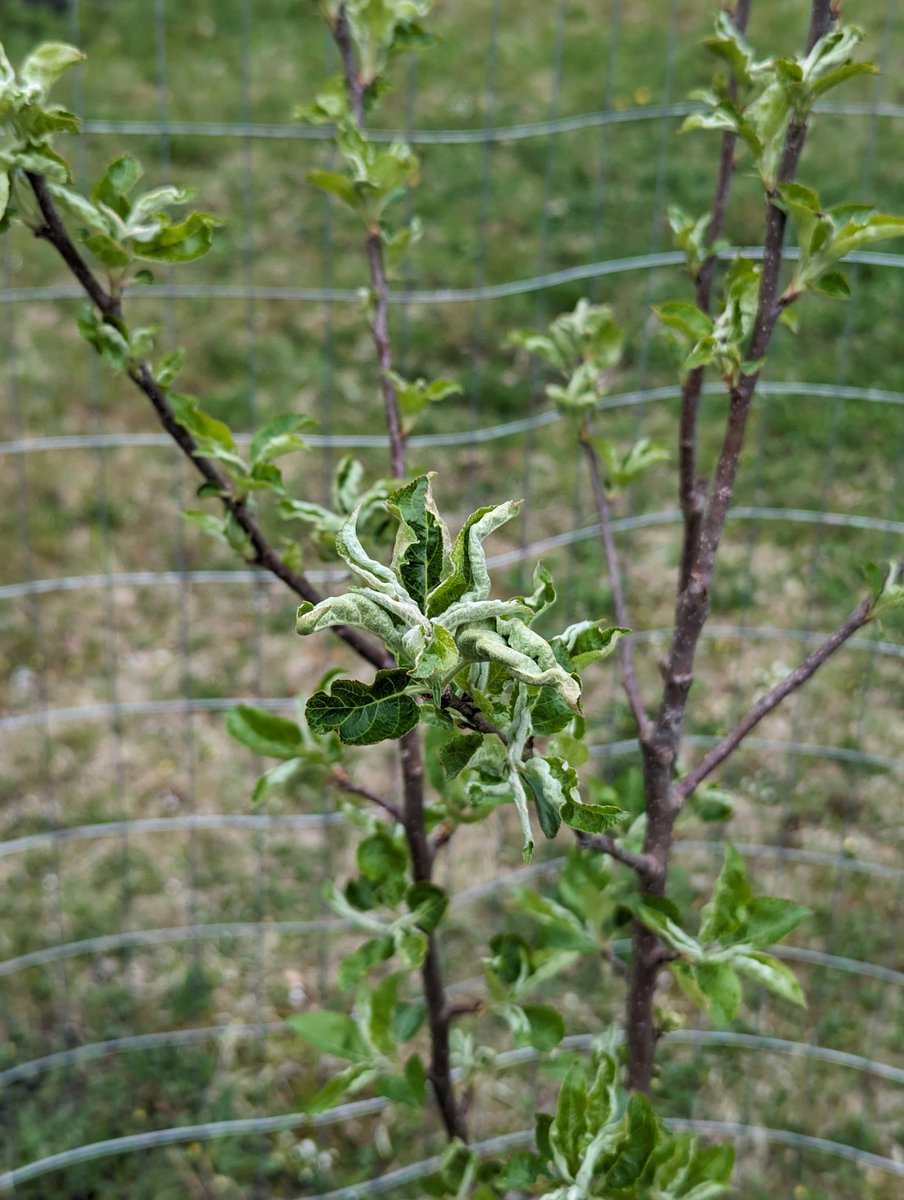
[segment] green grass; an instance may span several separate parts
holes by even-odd
[[[398,286],[465,288],[667,249],[666,202],[703,210],[711,194],[716,143],[699,134],[675,140],[676,121],[641,120],[492,144],[423,146],[423,180],[410,199],[428,229]],[[312,686],[335,656],[330,645],[292,642],[293,602],[273,587],[127,584],[1,602],[4,711],[258,694],[287,697]],[[322,915],[321,883],[349,866],[344,833],[279,829],[115,836],[0,858],[1,958],[108,933],[198,923],[306,920]],[[380,125],[432,129],[497,127],[601,110],[607,95],[618,111],[678,101],[710,74],[698,50],[712,4],[679,5],[670,91],[666,96],[667,12],[652,0],[625,5],[611,78],[612,7],[571,0],[564,16],[560,79],[555,75],[556,5],[502,6],[493,96],[487,90],[491,5],[465,0],[437,7],[440,42],[383,103]],[[313,1003],[329,1002],[340,947],[333,938],[269,934],[83,955],[0,979],[0,1066],[125,1034],[285,1018],[296,971]],[[155,5],[139,0],[79,0],[80,38],[90,62],[67,97],[93,120],[283,122],[332,69],[326,35],[298,0],[255,0],[249,30],[240,0],[165,6],[166,90]],[[357,228],[304,182],[330,151],[314,140],[90,133],[70,153],[80,177],[91,180],[120,152],[140,155],[150,180],[196,186],[202,204],[229,218],[211,257],[173,276],[176,286],[359,288],[367,277]],[[5,733],[0,771],[0,837],[96,822],[191,813],[247,813],[257,765],[225,736],[221,714],[134,716],[62,723]],[[193,1122],[298,1110],[318,1082],[313,1059],[284,1035],[113,1055],[11,1085],[0,1101],[4,1161],[11,1166],[94,1140]],[[4,464],[0,529],[7,582],[55,576],[234,567],[232,557],[180,522],[195,481],[167,447],[34,452]],[[183,383],[219,415],[245,429],[290,406],[318,417],[325,432],[382,432],[370,341],[358,305],[139,295],[129,310],[192,348]],[[427,415],[422,431],[467,430],[540,411],[540,380],[501,346],[508,330],[542,322],[588,293],[615,306],[628,340],[615,391],[674,384],[673,364],[645,309],[653,300],[690,295],[678,270],[633,271],[492,301],[394,307],[392,324],[402,372],[460,378],[467,396]],[[760,399],[737,493],[741,504],[832,511],[901,522],[902,407],[789,394]],[[664,1112],[795,1128],[888,1155],[901,1150],[904,1122],[900,1088],[850,1072],[768,1055],[670,1047],[657,1085]],[[231,1138],[100,1160],[19,1187],[22,1198],[153,1199],[309,1195],[389,1169],[374,1121],[321,1135],[334,1163],[325,1175],[298,1157],[299,1136]],[[890,771],[748,747],[725,773],[739,800],[732,836],[833,853],[852,837],[857,858],[900,862],[900,783]],[[890,555],[890,535],[762,520],[731,522],[714,598],[716,624],[828,630],[854,603],[861,561]],[[0,385],[6,406],[0,438],[154,431],[153,414],[93,359],[74,329],[75,302],[25,299],[2,306],[0,344],[14,347]],[[484,444],[412,453],[412,465],[437,469],[440,504],[453,515],[515,491],[528,496],[522,536],[534,542],[594,521],[570,430],[562,424]],[[808,300],[799,336],[780,335],[768,378],[904,390],[899,331],[904,275],[896,269],[854,268],[852,305]],[[900,658],[846,653],[758,734],[902,757]],[[758,862],[755,876],[816,909],[804,944],[898,968],[899,884],[820,868]],[[804,967],[812,1008],[802,1016],[757,999],[740,1028],[823,1044],[900,1065],[902,1000],[895,986]],[[835,115],[816,127],[801,173],[831,201],[869,197],[890,211],[904,207],[899,121]],[[720,636],[703,642],[691,732],[718,735],[780,665],[798,661],[801,643]],[[896,1182],[820,1156],[746,1145],[739,1158],[742,1195],[892,1200]],[[669,623],[678,531],[675,525],[623,534],[633,620],[640,631]],[[594,539],[543,555],[563,587],[563,616],[603,616],[612,600]],[[506,820],[441,866],[456,889],[516,867],[519,849]],[[71,20],[23,0],[7,0],[0,35],[14,60],[38,39],[76,36]],[[620,983],[600,973],[563,980],[560,992],[576,1027],[593,1028],[621,1011]],[[20,233],[4,243],[3,286],[25,289],[66,282],[49,250]],[[677,404],[671,400],[604,413],[597,428],[623,442],[642,432],[672,445]],[[534,1092],[527,1076],[488,1085],[481,1113],[487,1132],[531,1124]],[[455,917],[446,945],[452,978],[472,977],[495,909],[489,905]],[[770,52],[801,41],[805,6],[762,0],[752,34]],[[630,721],[610,672],[600,670],[589,706],[599,743],[630,736]],[[742,245],[757,242],[762,207],[754,181],[742,171],[728,232]],[[672,477],[664,468],[620,502],[619,516],[675,508]],[[682,855],[674,878],[684,897],[701,896],[713,874],[709,856]],[[311,451],[291,469],[306,494],[322,498],[332,455]],[[904,44],[904,18],[892,21],[882,100],[904,102],[904,77],[893,68]],[[700,443],[705,464],[718,452],[722,398],[705,402]],[[869,51],[878,57],[886,4],[865,0],[850,17],[870,30]],[[272,811],[322,811],[324,796],[306,788],[271,803]],[[661,641],[642,650],[641,683],[653,695]],[[392,1133],[413,1157],[431,1145],[401,1124]],[[856,81],[844,99],[869,102],[873,84]],[[360,452],[372,475],[385,469],[380,451]],[[520,530],[492,548],[516,548]]]

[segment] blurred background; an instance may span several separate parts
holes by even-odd
[[[313,1057],[282,1029],[291,1011],[331,1001],[344,940],[320,897],[324,881],[347,867],[347,841],[332,797],[302,783],[254,809],[250,791],[264,765],[226,736],[224,713],[240,698],[286,709],[343,655],[328,639],[295,640],[293,598],[182,520],[196,483],[139,394],[103,367],[75,330],[81,299],[48,247],[18,231],[0,241],[0,535],[4,568],[0,588],[0,1186],[24,1200],[315,1197],[391,1169],[390,1135],[414,1160],[437,1146],[393,1109],[314,1130],[295,1115],[321,1080]],[[460,0],[435,6],[436,47],[405,63],[372,124],[406,133],[422,158],[422,182],[403,202],[426,229],[393,293],[393,337],[402,374],[459,379],[465,394],[427,412],[411,445],[411,467],[437,469],[436,495],[453,522],[479,504],[524,495],[523,519],[490,546],[501,582],[519,589],[541,557],[561,585],[556,623],[612,614],[588,481],[569,430],[545,405],[542,376],[501,347],[509,329],[542,325],[583,296],[613,305],[629,341],[596,431],[626,443],[642,434],[674,446],[678,396],[674,361],[648,310],[654,300],[691,297],[665,223],[670,202],[701,213],[711,201],[719,139],[675,132],[713,68],[699,45],[714,16],[711,0]],[[160,323],[165,344],[191,350],[181,385],[245,432],[281,411],[309,412],[319,423],[309,451],[286,468],[309,498],[325,501],[336,461],[352,452],[374,477],[387,468],[371,341],[356,291],[368,281],[357,225],[305,182],[308,170],[331,162],[324,135],[290,120],[335,68],[332,46],[310,0],[3,0],[0,37],[14,63],[40,39],[75,41],[89,61],[60,84],[60,98],[85,116],[86,133],[67,153],[86,189],[119,154],[141,158],[149,185],[176,181],[227,221],[208,259],[158,278],[128,301],[137,324]],[[658,1108],[675,1119],[737,1121],[742,1196],[888,1200],[900,1194],[904,1155],[904,960],[901,949],[904,654],[900,623],[867,629],[759,729],[719,778],[735,802],[731,822],[687,819],[675,863],[676,888],[688,901],[710,886],[725,835],[739,845],[758,884],[815,909],[786,952],[811,998],[805,1014],[762,997],[729,1029],[714,1030],[669,994],[689,1024],[663,1045]],[[806,299],[799,336],[779,332],[755,412],[701,656],[685,758],[691,763],[860,599],[862,564],[899,553],[904,525],[903,247],[893,243],[851,265],[852,302]],[[865,200],[904,211],[904,12],[894,0],[862,0],[844,7],[884,74],[839,89],[813,131],[800,176],[830,203]],[[616,507],[643,684],[653,697],[669,622],[680,539],[672,464],[657,468]],[[440,867],[441,881],[461,894],[443,944],[450,977],[466,987],[520,869],[520,841],[506,815]],[[627,792],[638,784],[631,723],[612,669],[599,669],[592,702],[595,775]],[[557,981],[553,994],[572,1027],[592,1030],[621,1013],[622,983],[603,966],[595,975]],[[805,42],[808,4],[755,0],[750,38],[761,53],[792,53]],[[529,1127],[540,1080],[524,1068],[486,1086],[488,1131]],[[740,169],[727,234],[738,245],[757,244],[763,215],[759,183]],[[704,405],[703,457],[714,455],[725,405],[715,388]],[[549,846],[534,872],[552,887],[563,846]],[[305,565],[328,588],[332,567],[307,549]]]

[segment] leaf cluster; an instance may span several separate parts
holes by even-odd
[[[710,901],[704,908],[696,938],[684,929],[680,913],[671,901],[645,898],[636,915],[676,956],[669,966],[685,993],[718,1021],[731,1021],[738,1015],[742,998],[741,977],[746,977],[792,1003],[805,1007],[805,996],[794,974],[785,964],[766,951],[809,917],[809,910],[790,901],[770,896],[755,896],[747,879],[744,860],[734,847],[726,843],[725,860]]]

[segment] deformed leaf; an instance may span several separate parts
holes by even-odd
[[[85,54],[73,46],[65,43],[49,42],[40,45],[25,60],[20,71],[20,76],[23,82],[37,87],[45,94],[65,70],[86,60]]]

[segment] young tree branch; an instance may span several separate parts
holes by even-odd
[[[371,790],[353,781],[342,768],[335,768],[333,775],[334,781],[341,790],[347,793],[364,799],[387,812],[398,824],[404,824],[404,816],[402,812],[395,804]]]
[[[615,610],[616,621],[622,628],[629,628],[628,616],[618,554],[613,536],[611,510],[604,484],[598,455],[591,439],[589,427],[586,420],[580,434],[580,441],[588,463],[599,522],[601,539],[605,555]],[[641,698],[637,679],[631,638],[627,636],[620,641],[619,648],[623,684],[642,744],[651,732],[651,723]]]
[[[427,933],[427,949],[421,972],[431,1044],[429,1075],[443,1123],[450,1139],[469,1140],[463,1108],[456,1095],[452,1077],[449,1017],[438,942],[434,932]],[[381,229],[377,225],[369,230],[366,245],[373,292],[372,331],[380,375],[389,441],[392,474],[400,479],[406,476],[405,439],[396,391],[391,376],[393,359],[388,320],[389,297]],[[420,735],[416,726],[400,739],[399,750],[404,802],[402,820],[410,855],[413,882],[431,882],[435,849],[427,835],[425,819],[424,766]],[[339,51],[350,108],[357,126],[363,133],[365,83],[360,74],[346,8],[343,2],[331,27]]]
[[[204,479],[216,487],[224,505],[247,536],[254,553],[250,561],[281,580],[300,598],[316,605],[323,597],[306,576],[292,569],[270,544],[249,509],[246,499],[235,493],[227,476],[213,460],[204,456],[194,438],[177,420],[166,392],[157,382],[148,364],[138,360],[127,369],[130,379],[145,395],[152,405],[162,426]],[[81,255],[66,230],[43,176],[29,173],[28,178],[42,215],[43,224],[35,233],[54,247],[106,321],[117,326],[122,322],[121,300],[107,291]],[[394,664],[385,651],[355,629],[342,626],[333,631],[361,657],[380,670]]]
[[[674,629],[669,654],[663,670],[664,682],[662,697],[651,736],[642,747],[647,815],[647,831],[643,851],[656,861],[656,869],[646,879],[645,895],[663,896],[678,808],[673,794],[675,770],[694,672],[696,649],[710,610],[710,597],[716,559],[732,497],[750,411],[760,373],[757,367],[731,387],[728,419],[710,497],[703,513],[698,541],[687,576],[687,582],[677,598]],[[659,939],[638,922],[634,922],[632,978],[627,1005],[628,1087],[648,1093],[651,1081],[656,1044],[652,1001],[661,964]],[[776,190],[767,193],[766,223],[758,305],[746,361],[757,362],[764,357],[780,314],[779,287],[786,223],[785,213],[776,205]],[[793,181],[808,130],[805,121],[794,120],[789,127],[778,177],[778,184]],[[812,0],[810,42],[831,28],[831,9],[821,0]]]
[[[683,543],[678,588],[679,594],[686,587],[696,551],[706,499],[706,482],[697,477],[697,422],[706,368],[701,366],[690,372],[683,383],[679,427],[679,495],[684,523]],[[708,243],[711,248],[723,234],[730,192],[735,171],[736,133],[728,132],[723,135],[719,168],[707,236]],[[711,252],[702,265],[696,279],[696,304],[704,313],[711,313],[712,291],[718,257]],[[733,15],[733,23],[742,35],[746,33],[752,0],[740,0]],[[737,82],[733,77],[729,85],[729,94],[732,100],[737,99]]]
[[[804,685],[828,659],[856,633],[874,618],[875,600],[867,596],[844,623],[821,644],[813,653],[779,684],[756,702],[733,730],[703,758],[699,765],[676,785],[674,792],[674,803],[679,807],[692,795],[703,781],[736,750],[751,731],[787,697]],[[904,556],[899,563],[899,570],[904,570]]]
[[[577,843],[581,848],[600,852],[629,867],[642,879],[646,878],[650,872],[655,870],[656,864],[652,858],[645,854],[631,852],[619,846],[610,835],[606,834],[591,835],[587,834],[578,834],[576,839]]]
[[[392,380],[393,359],[388,320],[389,294],[381,229],[376,225],[368,234],[366,246],[373,291],[373,307],[371,326],[380,372],[380,382],[390,443],[392,473],[397,478],[404,478],[406,473],[405,458],[405,438],[395,385]],[[363,133],[364,126],[363,85],[357,66],[345,4],[341,4],[332,31],[340,54],[349,102],[354,120]]]

